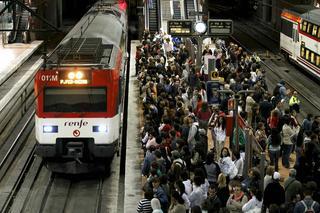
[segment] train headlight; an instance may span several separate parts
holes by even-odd
[[[93,132],[107,132],[107,127],[104,125],[101,125],[97,126],[93,126]]]
[[[84,75],[83,72],[79,71],[76,73],[76,79],[80,80],[81,79],[82,79]]]
[[[68,78],[72,80],[73,79],[75,78],[76,74],[74,72],[70,72],[69,74],[68,72]]]
[[[58,131],[58,126],[48,125],[44,125],[43,128],[43,133],[57,133]]]

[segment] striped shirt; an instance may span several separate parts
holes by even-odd
[[[142,213],[152,213],[153,209],[152,211],[151,202],[152,201],[145,198],[141,200],[140,200],[138,204],[137,211],[137,212]]]

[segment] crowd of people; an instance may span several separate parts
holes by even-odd
[[[140,84],[140,94],[143,111],[143,126],[141,130],[141,147],[144,152],[141,173],[146,180],[143,188],[144,196],[137,205],[137,212],[167,212],[172,213],[197,212],[291,212],[320,212],[319,200],[320,172],[320,117],[309,114],[300,126],[295,115],[300,112],[300,102],[296,91],[291,92],[286,89],[285,81],[281,80],[273,90],[269,93],[259,55],[249,54],[236,44],[219,39],[215,40],[211,46],[206,46],[202,54],[202,65],[207,54],[215,57],[215,69],[224,80],[223,89],[235,92],[246,90],[254,92],[241,94],[239,102],[239,112],[254,132],[256,141],[269,155],[269,164],[266,168],[266,174],[263,178],[256,167],[251,168],[248,175],[243,174],[244,169],[244,148],[240,146],[240,151],[228,147],[226,140],[226,117],[229,113],[228,108],[228,100],[233,96],[213,91],[209,94],[213,97],[209,97],[205,87],[208,80],[208,69],[205,65],[198,69],[186,41],[161,33],[151,34],[145,30],[141,43],[136,50],[136,74]],[[290,174],[282,186],[280,183],[281,177],[278,164],[280,157],[282,165],[290,170]],[[207,131],[212,133],[215,146],[208,148]],[[290,157],[293,152],[297,155],[294,165],[290,165]]]

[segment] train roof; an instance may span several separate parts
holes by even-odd
[[[65,65],[72,64],[85,64],[89,65],[94,64],[101,65],[105,67],[114,67],[116,56],[120,49],[120,45],[127,29],[126,22],[126,16],[125,12],[120,10],[116,5],[109,4],[104,1],[99,1],[82,18],[60,43],[56,49],[48,59],[47,64]]]
[[[292,12],[298,15],[304,14],[305,13],[309,11],[314,9],[316,7],[309,5],[295,5],[295,6],[288,8],[284,9],[284,10]]]
[[[301,18],[316,24],[319,24],[320,22],[320,9],[313,7],[315,6],[307,5],[296,5],[292,7],[287,9],[284,9],[284,11],[288,11],[296,15],[301,17]]]
[[[116,58],[116,54],[118,49],[113,46],[115,45],[109,44],[103,44],[101,38],[71,38],[64,44],[57,48],[54,54],[48,59],[48,64],[65,64],[63,65],[69,64],[73,64],[71,65],[77,64],[81,65],[85,64],[92,65],[101,65],[110,67],[113,66],[114,59]]]
[[[302,18],[315,24],[318,24],[319,26],[320,22],[320,9],[315,9],[311,10],[301,15],[301,19]]]

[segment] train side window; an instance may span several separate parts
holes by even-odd
[[[315,53],[314,52],[310,52],[310,59],[311,63],[315,63]]]
[[[310,52],[307,48],[305,54],[305,59],[309,61],[310,59],[310,54],[309,56]]]
[[[305,58],[305,48],[303,47],[301,47],[301,57],[304,58]]]
[[[318,32],[317,36],[320,40],[320,25],[318,28]]]
[[[313,24],[312,23],[308,23],[307,29],[307,33],[310,34],[312,33],[312,28]]]
[[[320,67],[320,55],[317,55],[316,64],[316,66]]]
[[[312,36],[317,36],[318,25],[317,27],[317,25],[313,25]]]
[[[304,21],[303,20],[301,30],[305,32],[307,31],[307,23],[308,22]]]

